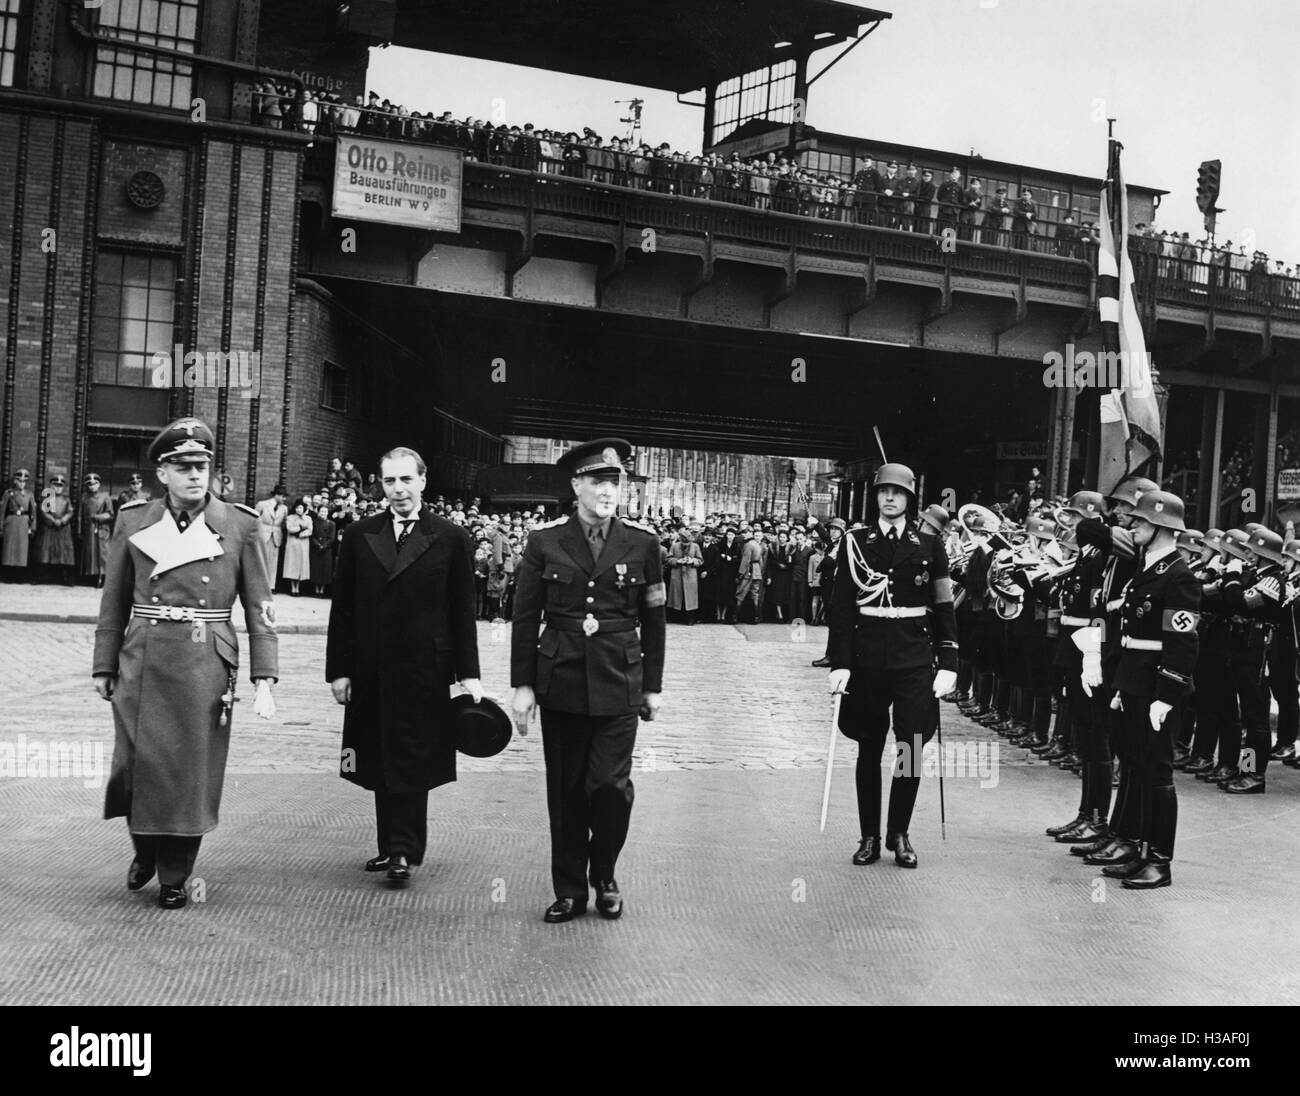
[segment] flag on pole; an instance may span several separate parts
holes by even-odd
[[[1100,400],[1100,458],[1097,488],[1105,495],[1128,475],[1138,473],[1148,461],[1159,456],[1161,445],[1160,415],[1133,286],[1133,269],[1126,245],[1127,199],[1120,166],[1121,143],[1111,139],[1108,175],[1101,194],[1100,243],[1098,262],[1098,301],[1102,346],[1097,375],[1110,379],[1111,388]]]

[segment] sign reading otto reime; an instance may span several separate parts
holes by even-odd
[[[458,150],[429,145],[390,141],[357,135],[340,135],[337,141],[332,213],[336,218],[374,221],[421,229],[460,232],[464,153]]]

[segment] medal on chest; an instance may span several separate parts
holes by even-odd
[[[626,577],[628,569],[627,565],[623,563],[619,563],[615,565],[616,579],[616,587],[620,590],[624,588],[626,581]]]

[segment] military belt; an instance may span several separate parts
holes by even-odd
[[[1136,650],[1157,651],[1163,651],[1163,640],[1142,639],[1123,635],[1120,641],[1122,647]]]
[[[545,619],[548,626],[564,632],[584,632],[591,635],[594,631],[605,632],[617,632],[634,630],[639,622],[633,617],[608,618],[556,616],[548,613]],[[596,625],[594,630],[588,620]]]
[[[132,617],[182,622],[205,621],[215,622],[228,621],[232,618],[230,609],[213,609],[171,605],[143,605],[135,604],[132,609]]]
[[[860,606],[859,611],[861,615],[869,617],[878,617],[891,619],[898,618],[906,618],[924,616],[928,607],[920,606],[886,607],[882,606]]]

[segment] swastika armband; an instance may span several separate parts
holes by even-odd
[[[645,603],[647,607],[659,607],[665,605],[666,601],[666,590],[663,582],[659,582],[648,585],[645,589]]]
[[[952,579],[946,575],[941,577],[936,577],[933,582],[934,604],[952,603],[953,599]]]
[[[1166,632],[1183,633],[1195,633],[1200,620],[1200,613],[1189,609],[1165,609],[1162,618],[1162,630]]]

